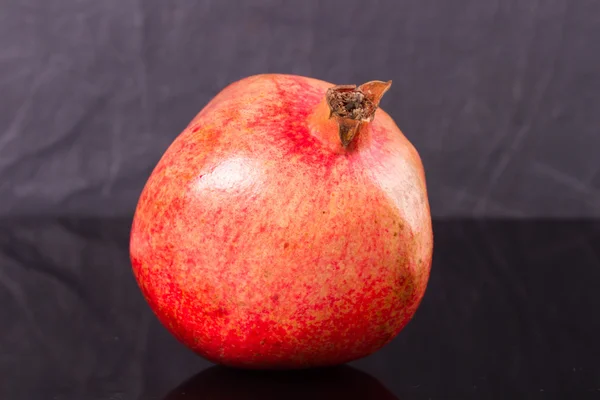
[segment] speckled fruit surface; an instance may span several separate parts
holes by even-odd
[[[324,95],[333,84],[305,77],[273,74],[253,76],[233,83],[217,95],[173,142],[153,171],[139,199],[131,231],[130,249],[133,271],[146,300],[163,325],[184,344],[207,359],[220,364],[250,368],[302,368],[340,364],[371,354],[393,339],[410,320],[423,297],[429,276],[433,247],[433,238],[424,172],[419,155],[388,114],[379,108],[370,122],[361,125],[352,141],[345,147],[340,140],[338,123],[331,115]]]

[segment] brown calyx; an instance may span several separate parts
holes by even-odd
[[[339,85],[328,89],[326,95],[326,101],[329,107],[330,113],[329,118],[335,118],[339,128],[339,136],[343,146],[346,147],[350,144],[363,124],[371,122],[373,120],[380,101],[385,92],[390,88],[392,82],[375,81],[371,81],[357,87],[356,85]]]

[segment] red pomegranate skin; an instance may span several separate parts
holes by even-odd
[[[388,114],[379,108],[372,122],[363,125],[348,147],[341,145],[336,122],[323,98],[331,83],[295,75],[265,74],[242,79],[225,88],[201,111],[169,147],[153,171],[139,199],[131,231],[130,252],[134,275],[147,302],[162,324],[181,342],[213,363],[252,369],[287,369],[337,365],[369,355],[391,341],[412,318],[424,294],[429,276],[433,247],[433,238],[424,172],[419,155]]]

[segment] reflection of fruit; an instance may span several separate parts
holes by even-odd
[[[348,366],[335,367],[321,370],[293,371],[245,371],[216,366],[201,372],[169,393],[164,400],[237,400],[255,399],[268,400],[294,399],[329,400],[333,399],[356,400],[374,399],[379,400],[397,400],[396,396],[387,390],[378,380],[364,372]]]
[[[162,323],[182,342],[211,361],[228,365],[252,368],[297,368],[339,364],[373,353],[396,336],[414,314],[427,286],[432,252],[432,235],[424,172],[417,152],[385,112],[376,110],[381,97],[390,84],[376,81],[358,87],[336,86],[309,78],[285,75],[260,75],[237,81],[217,95],[170,146],[151,175],[140,198],[131,232],[131,256],[134,273],[145,297]]]

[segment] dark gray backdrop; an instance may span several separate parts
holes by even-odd
[[[258,1],[224,0],[0,0],[0,214],[44,213],[98,215],[131,215],[143,184],[163,151],[207,101],[227,84],[248,75],[273,71],[307,75],[341,84],[392,79],[395,83],[382,104],[420,151],[427,170],[432,210],[435,216],[600,216],[600,0],[401,0],[379,1],[349,0]]]

